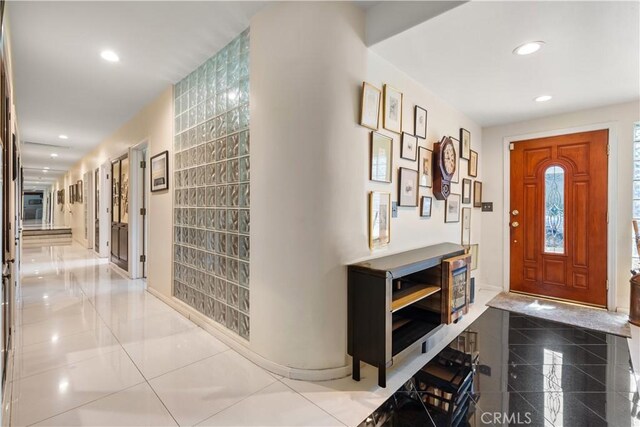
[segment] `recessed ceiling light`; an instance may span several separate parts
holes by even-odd
[[[49,170],[51,168],[46,166],[44,168],[45,170]]]
[[[521,45],[517,47],[512,52],[517,55],[528,55],[536,52],[541,49],[545,42],[539,41],[535,41],[533,42],[529,42]]]
[[[45,169],[42,170],[43,173],[47,173],[49,171]]]
[[[68,139],[68,136],[63,134],[60,134],[59,137],[59,139],[63,139],[64,140]]]
[[[103,59],[109,62],[119,62],[119,56],[114,52],[110,50],[104,50],[100,54]]]
[[[50,157],[54,158],[58,157],[58,154],[56,153],[52,153],[51,152]]]
[[[548,101],[552,99],[552,96],[550,95],[543,95],[535,98],[535,101],[538,102],[544,102]]]

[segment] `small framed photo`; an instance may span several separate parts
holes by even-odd
[[[400,157],[404,159],[415,161],[417,157],[418,145],[418,140],[416,136],[404,132],[402,133],[401,150]]]
[[[473,206],[476,207],[482,207],[482,182],[478,181],[474,181],[473,200]]]
[[[460,128],[460,157],[468,160],[470,159],[471,143],[471,135],[469,131],[463,128]]]
[[[399,196],[398,205],[403,206],[416,207],[418,199],[418,174],[417,170],[405,168],[399,168],[399,190],[398,194]]]
[[[387,245],[390,241],[390,229],[391,207],[391,194],[380,192],[370,192],[369,197],[369,246],[371,250]]]
[[[455,223],[460,222],[460,194],[451,193],[445,202],[445,223]]]
[[[393,139],[377,132],[371,132],[370,174],[370,180],[382,182],[391,183],[392,179],[392,161],[393,157],[392,146]]]
[[[470,156],[468,164],[468,175],[471,177],[477,177],[478,157],[478,153],[472,150],[470,150]]]
[[[463,178],[462,183],[462,204],[470,204],[471,202],[471,186],[472,182],[471,179],[465,178]]]
[[[433,151],[423,147],[419,147],[418,165],[419,175],[419,185],[423,187],[432,187],[433,178],[432,171]]]
[[[362,90],[361,113],[360,124],[374,130],[378,130],[379,126],[379,119],[381,95],[381,90],[366,82],[363,82]]]
[[[421,199],[421,205],[420,216],[423,217],[429,218],[431,217],[432,207],[432,197],[426,196],[422,196]]]
[[[459,183],[460,177],[460,144],[458,140],[456,138],[450,137],[452,141],[452,145],[454,149],[455,153],[455,170],[451,180],[451,183]]]
[[[69,185],[69,201],[72,205],[75,201],[75,185],[71,184],[73,185]]]
[[[79,203],[83,203],[83,182],[82,180],[78,180],[77,183],[76,198]]]
[[[389,85],[385,84],[383,90],[384,88],[383,98],[384,102],[383,113],[383,127],[388,130],[400,134],[402,131],[402,123],[403,93]]]
[[[164,151],[150,158],[151,167],[150,168],[151,190],[152,192],[168,190],[169,186],[168,178],[169,179],[168,151]]]
[[[414,117],[414,132],[415,136],[426,140],[427,134],[427,110],[419,106],[415,106]]]
[[[469,245],[471,236],[471,214],[472,208],[462,208],[462,234],[461,245]]]

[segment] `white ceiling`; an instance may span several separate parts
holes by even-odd
[[[466,3],[375,45],[372,49],[423,84],[446,101],[483,126],[497,125],[621,102],[637,100],[640,96],[640,35],[639,2],[557,2],[551,1],[529,2],[489,2],[476,1]],[[543,50],[528,56],[517,56],[511,53],[519,44],[539,40],[546,41]],[[533,98],[548,93],[554,98],[547,103],[535,103]]]
[[[62,174],[170,84],[177,82],[249,26],[250,18],[267,3],[261,2],[47,2],[15,1],[6,5],[12,45],[15,99],[22,141],[57,145],[52,147],[23,144],[22,155],[25,167],[25,181],[42,182]],[[120,62],[115,65],[100,59],[100,51],[108,48],[120,55]],[[40,170],[47,165],[52,169],[46,175]],[[70,137],[65,141],[59,139],[59,133]],[[60,155],[56,160],[50,157],[52,151]]]

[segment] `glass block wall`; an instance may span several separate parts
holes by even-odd
[[[174,92],[175,129],[174,150],[174,295],[203,314],[248,340],[250,335],[249,310],[249,71],[249,29],[243,33],[176,85]]]

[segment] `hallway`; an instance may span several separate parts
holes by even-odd
[[[70,246],[56,246],[24,249],[23,255],[21,292],[18,296],[16,335],[16,357],[13,373],[13,425],[230,425],[343,425],[327,413],[290,388],[273,375],[253,364],[147,292],[143,281],[125,279],[109,267],[108,263],[75,243]]]

